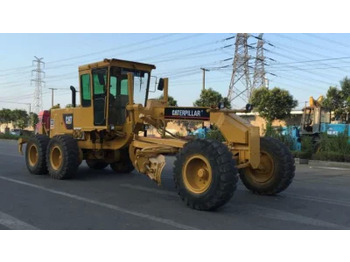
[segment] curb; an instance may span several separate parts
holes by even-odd
[[[303,159],[295,158],[295,164],[300,165],[307,165],[310,167],[326,167],[339,168],[343,168],[350,169],[350,163],[348,162],[338,162],[328,161],[312,160],[308,160],[308,163],[302,162],[306,160]]]

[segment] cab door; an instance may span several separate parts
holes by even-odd
[[[106,68],[99,68],[101,69],[96,69],[92,70],[93,95],[94,126],[105,126],[106,124],[106,117],[107,111],[106,113],[107,95],[107,77],[108,69]]]

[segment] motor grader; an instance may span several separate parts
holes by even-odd
[[[286,189],[294,177],[294,161],[288,149],[276,139],[259,137],[259,128],[251,125],[236,115],[237,111],[217,108],[193,107],[168,107],[168,78],[159,79],[157,89],[163,93],[163,99],[150,99],[150,94],[154,91],[150,84],[151,80],[151,70],[156,69],[154,65],[115,59],[105,59],[105,60],[79,67],[80,91],[80,105],[76,106],[76,89],[72,87],[72,108],[51,109],[49,114],[41,114],[38,133],[27,140],[21,138],[18,142],[21,154],[22,146],[26,142],[25,159],[29,172],[36,175],[48,174],[55,179],[64,179],[73,177],[83,159],[91,169],[102,169],[108,166],[117,173],[129,173],[134,169],[160,184],[166,155],[176,155],[173,171],[175,186],[180,197],[189,207],[200,210],[213,210],[227,203],[234,193],[239,175],[244,185],[255,194],[274,195]],[[166,123],[171,120],[208,121],[219,129],[226,142],[199,139],[187,140],[176,136],[166,129]],[[147,129],[151,126],[163,134],[161,138],[147,137]]]

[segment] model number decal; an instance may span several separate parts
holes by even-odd
[[[63,119],[67,130],[68,129],[73,129],[73,114],[63,114]]]

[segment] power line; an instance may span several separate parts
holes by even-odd
[[[350,45],[348,45],[344,43],[336,41],[332,39],[322,37],[316,34],[304,33],[306,35],[310,37],[311,37],[325,41],[329,42],[330,43],[336,44],[349,49]]]

